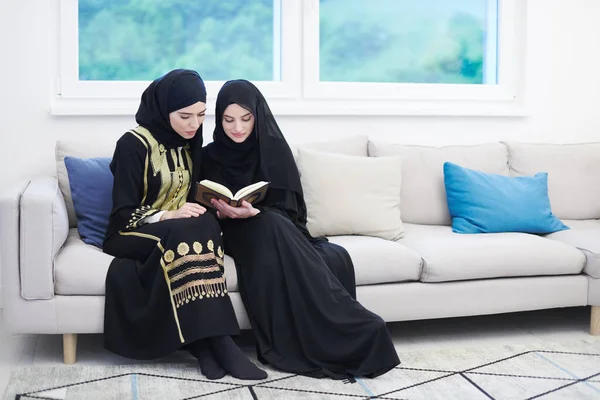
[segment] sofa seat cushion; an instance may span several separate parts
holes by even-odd
[[[517,233],[461,234],[453,233],[451,227],[445,226],[407,224],[405,238],[399,242],[416,250],[424,260],[423,272],[420,280],[424,282],[440,282],[507,277],[576,274],[581,272],[585,264],[585,255],[573,246],[532,234]]]
[[[418,281],[421,273],[422,263],[422,258],[416,251],[399,243],[374,237],[362,236],[333,236],[328,238],[330,242],[340,245],[348,251],[353,261],[357,286],[408,281]]]
[[[73,228],[69,230],[69,235],[63,247],[55,259],[55,293],[59,295],[105,295],[105,281],[109,266],[113,258],[96,247],[83,242],[78,234],[77,229]],[[238,292],[237,276],[233,259],[225,255],[225,268],[228,290],[232,292]]]
[[[592,277],[600,279],[600,220],[568,220],[564,221],[572,228],[570,230],[557,232],[547,235],[546,238],[552,239],[572,246],[577,248],[585,254],[586,260],[586,264],[583,271]]]
[[[329,238],[330,242],[343,246],[349,253],[354,263],[357,285],[366,285],[384,283],[410,281],[418,281],[421,272],[422,262],[421,256],[414,250],[401,244],[374,237],[352,236],[336,236]],[[55,293],[59,295],[105,295],[105,280],[112,257],[94,246],[86,244],[80,238],[76,228],[71,228],[65,244],[55,259]],[[235,264],[232,258],[225,255],[225,267],[228,290],[232,292],[238,292],[238,285]]]

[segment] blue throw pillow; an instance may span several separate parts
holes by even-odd
[[[112,198],[113,176],[109,167],[112,158],[78,158],[67,156],[64,160],[68,175],[75,212],[78,219],[78,232],[84,242],[101,248],[108,225],[109,217],[112,207]]]
[[[570,228],[552,214],[548,192],[547,173],[541,172],[531,177],[527,176],[512,177],[495,174],[489,174],[469,169],[446,161],[444,165],[444,180],[449,211],[452,218],[452,228],[455,233],[477,233],[519,232],[537,234],[546,234]]]

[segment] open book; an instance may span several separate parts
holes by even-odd
[[[233,207],[241,206],[243,201],[253,204],[260,202],[265,197],[269,183],[264,181],[258,182],[245,187],[234,194],[224,185],[208,180],[202,180],[197,184],[196,199],[201,204],[214,208],[211,202],[211,198],[221,199]]]

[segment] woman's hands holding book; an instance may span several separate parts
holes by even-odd
[[[177,210],[168,211],[162,215],[161,220],[184,218],[197,217],[205,213],[207,209],[196,203],[186,203]]]
[[[246,201],[243,201],[241,207],[233,207],[228,204],[222,200],[211,199],[211,203],[217,210],[217,217],[221,219],[225,218],[238,219],[243,219],[252,217],[257,215],[260,211],[252,206],[251,204]]]

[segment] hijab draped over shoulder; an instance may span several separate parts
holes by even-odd
[[[204,148],[201,177],[224,184],[234,192],[250,184],[260,181],[270,181],[268,195],[256,208],[269,208],[283,211],[307,237],[311,238],[306,227],[306,208],[299,173],[292,152],[279,127],[263,95],[251,82],[244,80],[233,80],[225,83],[218,94],[215,119],[216,125],[213,136],[213,142]],[[236,104],[251,112],[255,118],[253,131],[243,143],[236,143],[227,136],[222,125],[224,111],[230,104]]]
[[[204,82],[196,71],[184,69],[175,69],[152,82],[142,94],[140,105],[135,117],[138,124],[149,130],[158,142],[168,149],[188,146],[192,155],[192,183],[197,182],[200,174],[201,158],[203,141],[202,126],[201,124],[196,134],[192,139],[185,139],[174,131],[170,124],[169,113],[184,108],[199,102],[206,103],[206,90]],[[192,198],[195,193],[195,185],[193,184],[188,198]]]

